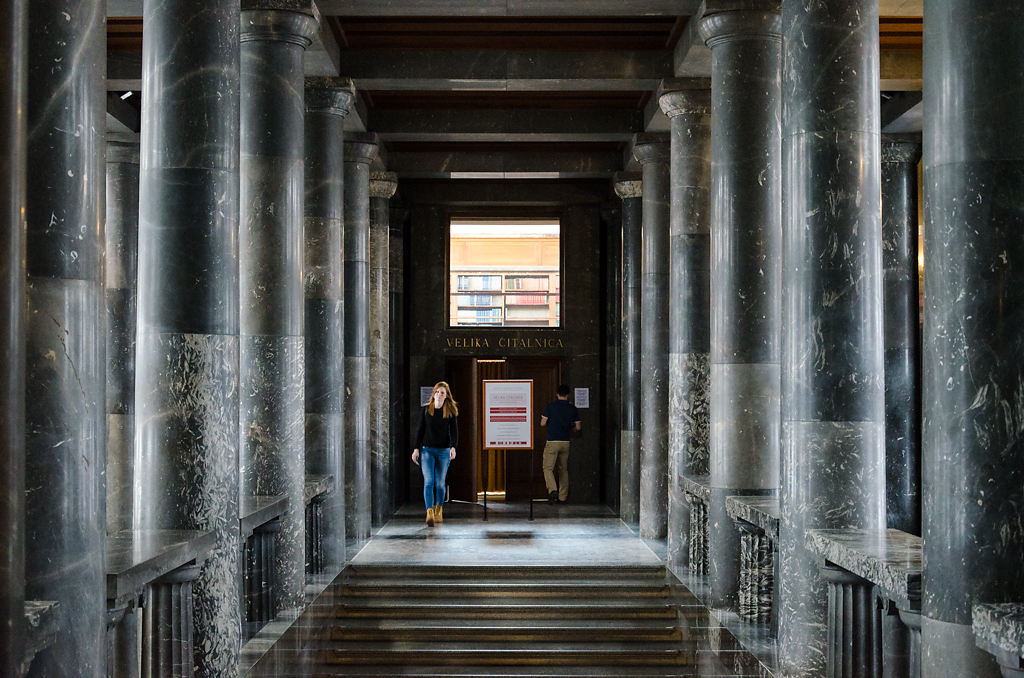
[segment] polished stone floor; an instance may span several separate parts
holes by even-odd
[[[445,507],[445,524],[431,528],[423,523],[423,511],[410,505],[401,510],[349,559],[352,566],[392,565],[537,566],[656,566],[664,562],[665,542],[642,540],[606,507],[535,503],[532,522],[526,505],[491,504],[485,522],[482,506],[455,502]],[[311,661],[309,648],[323,632],[324,621],[340,599],[340,585],[332,584],[333,574],[311,578],[306,588],[311,604],[298,619],[280,619],[262,631],[244,647],[240,675],[250,678],[275,678],[328,675],[318,671],[298,672],[295,667]],[[697,631],[709,641],[698,653],[699,663],[693,676],[770,676],[760,663],[737,646],[731,635],[713,614],[701,615]],[[403,675],[408,672],[399,668],[387,675]]]

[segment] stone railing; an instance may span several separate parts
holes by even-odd
[[[689,505],[690,513],[688,546],[689,550],[688,559],[690,571],[696,575],[704,575],[708,574],[709,558],[708,533],[708,508],[711,493],[709,476],[680,476],[680,484]]]
[[[994,656],[999,664],[1002,674],[1006,678],[1024,678],[1024,603],[1009,603],[1007,604],[983,604],[975,605],[972,610],[972,624],[976,645]]]
[[[324,502],[329,494],[334,491],[334,475],[307,475],[305,483],[305,534],[306,570],[307,574],[320,574],[324,572],[323,531],[322,527],[323,507]]]
[[[807,545],[810,551],[822,557],[821,572],[828,586],[827,677],[879,678],[883,676],[895,678],[918,678],[921,674],[921,630],[920,611],[922,560],[921,538],[895,529],[883,530],[838,529],[834,530],[808,530]]]
[[[243,639],[250,639],[264,626],[277,616],[275,557],[276,553],[275,539],[281,525],[280,518],[288,507],[288,495],[275,496],[251,496],[241,498],[239,525],[242,548],[242,587],[240,600]]]
[[[136,678],[140,675],[156,677],[192,676],[192,582],[198,577],[200,564],[216,545],[214,532],[179,530],[134,530],[108,535],[106,552],[107,560],[106,592],[107,600],[107,656],[108,676],[115,678]],[[142,634],[140,647],[138,614],[142,609]]]
[[[32,662],[38,653],[54,645],[58,628],[58,617],[59,603],[55,601],[25,600],[26,644],[24,657],[19,676],[24,676],[28,674]]]
[[[769,623],[772,631],[771,637],[776,637],[777,617],[775,611],[778,559],[777,555],[779,527],[779,498],[769,496],[728,496],[726,500],[726,511],[735,522],[741,534],[740,571],[737,612],[740,618],[753,623]]]

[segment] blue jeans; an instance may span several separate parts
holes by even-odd
[[[433,508],[433,506],[443,504],[445,497],[445,478],[451,461],[450,454],[450,448],[437,448],[424,446],[421,450],[420,465],[424,481],[424,499],[426,508]]]

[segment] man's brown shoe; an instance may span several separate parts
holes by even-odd
[[[428,508],[426,511],[426,517],[425,519],[426,525],[431,527],[434,526],[435,521],[434,512],[434,508]]]
[[[440,505],[435,505],[433,511],[434,509],[434,518],[435,522],[439,524],[443,523],[442,506]]]

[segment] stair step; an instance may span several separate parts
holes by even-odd
[[[400,642],[415,641],[438,642],[544,642],[556,638],[565,643],[578,642],[592,642],[597,638],[606,642],[658,642],[681,641],[685,638],[682,629],[673,626],[626,628],[595,628],[591,626],[543,626],[525,627],[493,626],[466,627],[448,626],[433,626],[377,628],[360,628],[332,626],[328,637],[335,641],[391,641]]]
[[[700,675],[696,666],[548,666],[544,667],[526,666],[495,666],[475,665],[451,666],[376,666],[372,667],[333,665],[317,672],[318,678],[375,678],[390,677],[413,678],[696,678]]]
[[[339,587],[342,597],[442,597],[449,599],[464,597],[495,597],[566,598],[591,597],[609,598],[668,597],[674,593],[670,586],[663,584],[654,585],[574,583],[561,582],[541,583],[523,581],[515,583],[496,582],[492,583],[484,582],[402,582],[386,583],[379,580],[346,584]]]
[[[565,647],[553,643],[550,647],[536,646],[525,648],[510,648],[503,644],[488,648],[468,649],[464,647],[386,643],[376,650],[362,642],[359,647],[348,648],[336,646],[324,652],[323,659],[326,664],[371,665],[456,665],[475,664],[479,665],[560,666],[684,665],[696,663],[696,650],[657,644],[644,648],[625,648],[596,643],[590,647]]]
[[[675,606],[670,604],[627,605],[623,604],[595,604],[570,606],[549,604],[506,604],[500,605],[478,604],[462,604],[439,607],[434,600],[419,603],[405,601],[401,603],[364,604],[360,605],[343,603],[335,607],[335,618],[364,617],[411,618],[421,619],[428,618],[520,619],[548,619],[552,618],[595,619],[677,619],[679,614]]]
[[[349,564],[341,575],[346,579],[356,577],[360,579],[385,577],[409,579],[431,578],[448,580],[461,579],[491,579],[503,581],[519,580],[542,581],[549,579],[566,580],[577,580],[581,578],[603,579],[613,581],[629,578],[633,579],[644,578],[666,583],[667,578],[664,566],[654,565],[620,566],[567,566],[525,565],[513,567],[502,565],[464,566],[425,565],[357,565]]]

